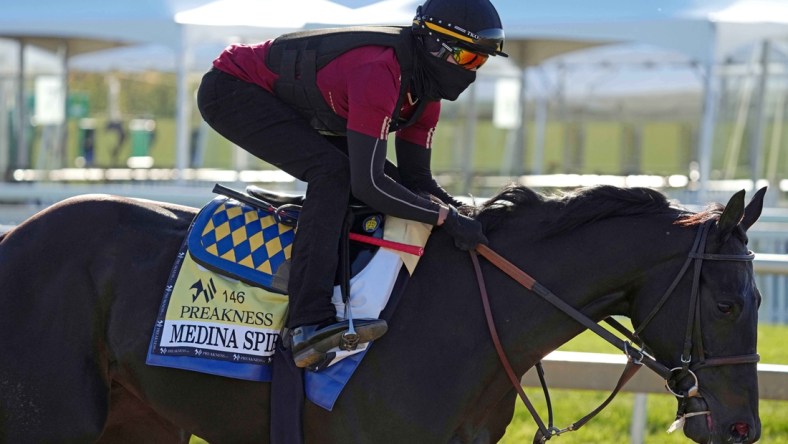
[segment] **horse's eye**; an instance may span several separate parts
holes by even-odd
[[[724,314],[730,314],[733,312],[733,308],[734,308],[733,304],[725,302],[721,302],[717,304],[718,309]]]

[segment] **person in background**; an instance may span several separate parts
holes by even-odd
[[[116,133],[117,137],[114,145],[110,150],[111,161],[110,166],[116,167],[120,164],[120,160],[119,160],[122,147],[127,135],[122,121],[118,120],[109,120],[104,131]]]
[[[508,56],[503,52],[504,34],[498,13],[489,0],[427,0],[417,11],[411,27],[360,27],[299,32],[254,45],[230,45],[214,60],[212,69],[205,74],[198,91],[198,107],[205,121],[220,134],[242,148],[308,184],[292,251],[289,287],[290,308],[283,342],[291,347],[297,367],[314,367],[324,359],[327,350],[338,345],[349,324],[338,320],[331,300],[338,260],[339,239],[351,195],[382,213],[438,226],[452,237],[458,249],[469,250],[487,241],[479,222],[456,211],[461,204],[434,180],[430,167],[431,145],[440,112],[441,100],[455,100],[476,78],[476,72],[492,55]],[[385,320],[354,320],[360,344],[373,340],[387,332]],[[395,146],[397,167],[386,161],[388,133],[396,132]]]

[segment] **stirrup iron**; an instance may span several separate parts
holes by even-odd
[[[353,321],[352,312],[350,306],[350,299],[349,297],[345,304],[345,316],[349,323],[347,331],[343,333],[340,341],[339,348],[348,351],[357,349],[359,342],[359,336],[355,330]]]

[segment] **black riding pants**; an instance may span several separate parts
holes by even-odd
[[[259,86],[243,81],[213,68],[204,76],[197,95],[198,107],[205,121],[221,135],[255,156],[276,166],[291,175],[307,183],[306,198],[300,216],[291,256],[292,264],[289,281],[290,313],[287,324],[289,328],[322,322],[334,316],[336,312],[331,300],[338,259],[337,253],[342,226],[351,194],[349,161],[346,154],[345,138],[324,137],[311,127],[299,113]]]

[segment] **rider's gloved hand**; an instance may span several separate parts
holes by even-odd
[[[455,246],[460,249],[466,251],[474,249],[479,243],[487,245],[488,241],[482,230],[482,224],[476,220],[466,216],[459,214],[455,207],[448,205],[449,211],[443,224],[441,225],[454,239]]]

